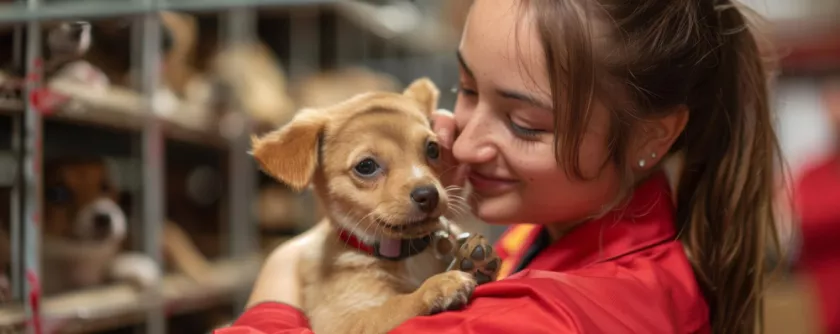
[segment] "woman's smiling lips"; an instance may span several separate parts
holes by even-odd
[[[492,195],[506,192],[514,188],[518,184],[517,180],[497,176],[489,175],[471,170],[468,177],[470,183],[475,191],[483,195]]]

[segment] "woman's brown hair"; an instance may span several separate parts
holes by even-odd
[[[780,150],[773,127],[768,94],[768,73],[757,36],[750,27],[744,10],[728,0],[647,0],[641,1],[589,0],[525,0],[525,13],[534,20],[542,41],[556,112],[556,156],[573,176],[583,177],[578,164],[578,151],[593,100],[606,103],[612,111],[610,158],[620,169],[629,171],[627,138],[642,122],[678,110],[684,105],[688,110],[689,122],[669,153],[680,152],[684,158],[677,194],[677,221],[679,233],[710,308],[710,321],[714,333],[753,333],[761,331],[767,239],[778,248],[775,218],[773,213],[774,175],[779,164]],[[606,33],[606,45],[596,45],[595,33]],[[637,180],[626,177],[627,189]]]

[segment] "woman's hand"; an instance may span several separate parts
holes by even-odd
[[[247,308],[263,302],[281,302],[299,308],[301,307],[301,285],[298,267],[303,251],[308,247],[312,247],[314,239],[317,235],[317,231],[325,227],[324,223],[320,223],[307,231],[293,238],[276,248],[267,258],[257,278],[246,306]]]
[[[443,149],[441,155],[444,165],[444,171],[441,176],[441,181],[445,187],[453,186],[464,187],[467,170],[466,165],[461,164],[456,160],[452,154],[452,147],[455,139],[458,133],[457,125],[452,112],[441,109],[433,112],[432,119],[433,128],[438,137],[439,142]]]

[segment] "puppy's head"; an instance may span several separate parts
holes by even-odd
[[[44,193],[44,233],[51,236],[69,238],[87,241],[118,241],[123,239],[127,230],[126,216],[117,203],[118,192],[112,183],[104,161],[95,159],[62,159],[49,162],[46,169]]]
[[[85,21],[73,21],[69,22],[62,22],[48,31],[47,44],[49,52],[54,56],[81,56],[87,52],[91,45],[92,38],[91,27],[90,23]]]
[[[296,190],[302,189],[312,183],[327,208],[331,220],[364,239],[373,240],[384,238],[413,238],[427,235],[439,227],[439,217],[449,208],[449,197],[438,179],[440,171],[440,152],[436,137],[430,126],[429,116],[436,108],[439,92],[431,81],[424,78],[414,82],[402,93],[373,92],[359,95],[337,105],[321,109],[307,109],[300,112],[289,124],[274,132],[254,140],[252,153],[264,171]]]

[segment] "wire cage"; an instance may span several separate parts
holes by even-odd
[[[90,332],[127,328],[152,333],[191,331],[171,328],[170,318],[214,308],[230,319],[241,310],[266,249],[316,220],[315,201],[308,194],[296,195],[281,216],[297,210],[294,227],[265,228],[260,221],[267,211],[261,189],[278,186],[259,172],[248,154],[251,135],[282,124],[290,114],[254,114],[282,104],[275,96],[289,96],[291,110],[303,104],[328,103],[364,77],[368,86],[394,90],[418,76],[428,76],[441,86],[443,107],[452,106],[456,65],[453,53],[457,32],[451,1],[233,0],[7,0],[0,3],[0,56],[0,119],[0,231],[8,240],[8,264],[0,263],[8,269],[10,299],[0,304],[0,332]],[[116,280],[50,295],[43,284],[79,274],[43,259],[56,252],[54,235],[78,222],[72,220],[57,228],[56,202],[67,206],[68,196],[79,202],[93,168],[89,159],[76,169],[78,160],[60,160],[69,157],[105,156],[92,164],[104,168],[110,183],[93,186],[97,191],[110,194],[113,182],[121,191],[114,201],[126,212],[126,248],[163,275],[142,288]],[[54,31],[92,32],[85,49],[101,48],[72,59],[86,61],[65,79],[53,65],[60,53],[54,49]],[[255,69],[271,69],[253,80],[272,81],[289,91],[257,96],[258,85],[237,77]],[[181,64],[207,79],[204,85],[181,85],[182,91],[172,93]],[[78,267],[96,262],[97,252],[81,253]],[[181,267],[164,270],[181,257],[200,275]],[[140,267],[134,258],[115,271],[122,273]],[[180,47],[189,49],[190,60],[174,59]],[[185,96],[203,96],[205,104],[189,104]],[[311,91],[338,90],[338,95],[325,98]],[[277,234],[278,239],[266,244],[264,236]],[[163,13],[186,15],[174,21]],[[60,257],[73,252],[59,247]],[[53,183],[64,176],[59,188]]]

